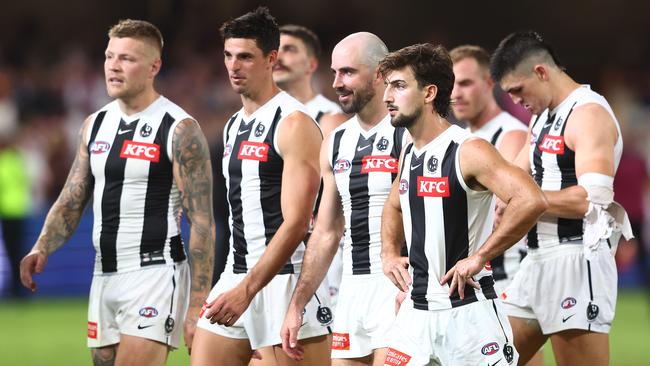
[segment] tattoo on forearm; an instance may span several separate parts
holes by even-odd
[[[47,254],[51,253],[63,245],[71,236],[79,223],[85,207],[92,193],[94,182],[90,169],[89,160],[86,152],[81,150],[85,148],[80,146],[65,184],[57,200],[50,210],[45,221],[42,231],[39,237],[37,246]]]
[[[116,354],[114,347],[105,347],[103,348],[92,349],[91,351],[93,363],[94,366],[113,366],[115,362]]]
[[[173,146],[174,161],[178,164],[178,172],[182,184],[181,199],[184,212],[190,225],[190,247],[189,251],[192,279],[190,305],[198,306],[202,304],[211,286],[214,252],[215,228],[213,215],[212,190],[212,174],[208,147],[204,136],[195,121],[187,120],[180,123],[174,131]]]

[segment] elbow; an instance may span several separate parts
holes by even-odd
[[[531,209],[534,213],[536,217],[539,217],[545,213],[549,208],[549,203],[545,195],[540,191],[531,201]]]

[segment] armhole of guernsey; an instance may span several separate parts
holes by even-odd
[[[474,136],[469,136],[458,142],[460,143],[455,153],[456,154],[455,159],[455,165],[456,175],[459,182],[462,187],[466,192],[470,194],[482,195],[493,194],[489,189],[483,190],[478,191],[471,188],[467,185],[464,179],[460,165],[460,152],[464,143]]]
[[[106,112],[105,110],[96,114],[90,123],[85,132],[87,136],[85,138],[86,148],[90,155],[90,145],[95,139],[97,135],[98,131],[105,116]]]

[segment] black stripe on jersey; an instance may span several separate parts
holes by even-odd
[[[244,234],[243,209],[241,195],[242,167],[242,161],[238,159],[238,153],[241,143],[249,138],[253,129],[254,119],[246,125],[242,119],[237,130],[237,135],[235,138],[229,158],[228,173],[229,178],[228,195],[228,201],[230,205],[233,225],[232,224],[233,257],[234,261],[233,266],[233,273],[246,273],[248,269],[245,256],[248,254],[247,245]]]
[[[493,276],[483,276],[479,281],[479,284],[482,292],[484,296],[488,299],[495,299],[498,297],[496,291],[494,287],[494,283],[495,283]]]
[[[332,169],[334,169],[336,162],[338,159],[339,150],[341,142],[342,137],[345,132],[345,129],[341,129],[335,133],[333,142],[332,159]]]
[[[449,145],[445,153],[441,167],[441,177],[448,177],[450,196],[442,199],[445,245],[445,261],[446,267],[444,273],[448,272],[458,261],[468,257],[469,247],[469,237],[467,207],[468,207],[466,194],[463,188],[460,184],[461,177],[457,176],[455,167],[458,150],[460,145],[452,141]],[[474,288],[467,284],[465,287],[465,299],[461,300],[457,291],[450,296],[452,308],[477,301],[477,299]]]
[[[153,142],[160,147],[160,157],[159,162],[149,162],[149,168],[147,188],[145,196],[143,229],[140,247],[141,266],[145,266],[165,263],[163,252],[166,243],[168,232],[169,201],[174,178],[173,177],[172,164],[166,147],[171,127],[175,120],[172,116],[166,113],[161,122]],[[176,256],[173,260],[177,262],[186,258],[183,252],[176,250],[171,253]]]
[[[319,111],[317,115],[314,120],[318,123],[319,123],[321,118],[323,117],[324,113],[323,111]]]
[[[281,107],[278,107],[271,123],[267,134],[263,142],[269,146],[268,153],[268,161],[258,163],[258,173],[260,181],[260,203],[262,211],[266,239],[265,242],[267,246],[279,228],[283,221],[281,202],[283,159],[277,154],[273,144],[278,125],[282,116],[282,112]],[[285,265],[277,274],[283,274],[294,273],[294,269],[290,258]]]
[[[363,163],[363,157],[367,155],[371,155],[376,134],[374,134],[367,139],[360,134],[356,147],[349,178],[349,189],[351,200],[351,210],[350,229],[352,252],[352,269],[353,275],[364,274],[370,274],[370,262],[369,247],[370,243],[369,222],[369,193],[368,184],[369,174],[361,172]]]
[[[233,123],[235,122],[238,115],[238,113],[237,113],[231,117],[227,124],[227,126],[225,130],[225,141],[227,142],[229,139],[229,134]]]
[[[543,178],[544,169],[542,163],[542,152],[539,148],[539,146],[543,140],[544,136],[549,132],[555,118],[555,116],[549,115],[541,131],[540,132],[534,145],[533,159],[533,163],[535,170],[534,178],[539,187],[541,187]],[[528,233],[527,236],[527,245],[531,248],[538,248],[539,246],[537,234],[537,225],[534,225]],[[539,115],[534,123],[535,125],[539,120]]]
[[[124,120],[120,120],[119,126],[108,156],[105,165],[105,185],[103,191],[101,204],[102,226],[99,239],[101,256],[102,268],[103,273],[116,272],[117,268],[116,247],[117,237],[120,221],[120,204],[122,193],[127,159],[121,158],[120,154],[125,140],[132,140],[136,130],[137,120],[127,125]],[[118,131],[129,129],[131,130],[122,134],[117,134]]]
[[[561,175],[561,189],[577,185],[577,180],[575,168],[575,152],[565,145],[564,154],[560,154],[556,155],[558,167],[559,167]],[[583,219],[568,219],[559,217],[557,220],[558,238],[562,242],[579,239],[583,233]],[[565,129],[571,113],[572,113],[576,103],[574,103],[565,118],[560,135],[564,137]]]
[[[106,111],[101,111],[103,112],[98,113],[93,124],[90,137],[88,141],[87,150],[90,155],[90,151],[91,143],[94,142],[100,127],[106,114]]]
[[[400,159],[401,149],[402,151],[403,137],[405,132],[405,128],[399,127],[394,129],[393,136],[393,146],[390,155],[394,158],[398,160]],[[391,173],[391,181],[395,180],[397,176],[397,173]]]
[[[495,133],[492,137],[490,143],[495,146],[496,146],[496,142],[497,142],[499,137],[503,131],[503,129],[501,126]]]
[[[411,292],[411,296],[415,309],[424,310],[428,310],[428,303],[426,296],[429,279],[429,264],[426,255],[425,247],[426,237],[426,215],[424,201],[424,197],[418,196],[417,178],[424,175],[424,159],[427,153],[422,151],[422,155],[418,158],[413,152],[410,163],[405,159],[403,163],[404,167],[408,167],[409,179],[409,204],[411,215],[411,244],[409,250],[409,262],[413,270],[413,287]],[[411,150],[412,144],[406,149],[407,153]]]

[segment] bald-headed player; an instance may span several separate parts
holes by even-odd
[[[324,187],[315,228],[308,245],[301,275],[288,310],[282,330],[283,348],[292,358],[299,360],[303,356],[295,337],[303,322],[302,317],[303,308],[324,277],[344,230],[343,273],[333,328],[332,365],[363,365],[382,364],[386,352],[387,332],[395,315],[393,304],[398,291],[382,273],[380,230],[382,208],[397,172],[397,163],[405,138],[405,129],[393,127],[382,100],[384,82],[377,69],[379,62],[389,52],[384,43],[373,34],[363,32],[350,35],[338,43],[332,53],[333,86],[339,96],[339,101],[344,111],[356,115],[329,134],[321,148],[320,161]]]

